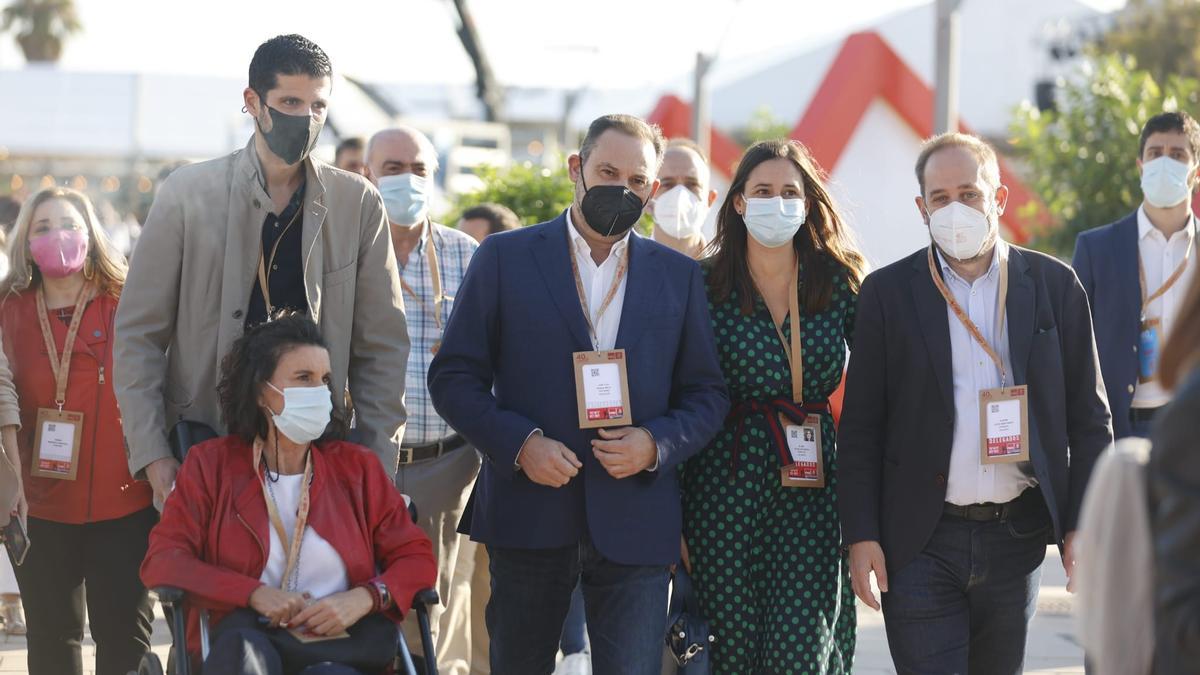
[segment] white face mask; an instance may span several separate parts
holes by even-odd
[[[322,435],[330,422],[333,403],[329,387],[323,384],[311,387],[285,387],[282,391],[267,381],[268,386],[283,395],[284,399],[283,409],[279,414],[271,413],[276,429],[294,443],[304,444],[314,441]]]
[[[1146,201],[1153,206],[1160,208],[1168,208],[1178,205],[1188,198],[1191,192],[1188,182],[1190,166],[1164,155],[1142,165],[1141,187]]]
[[[412,173],[397,175],[385,176],[379,179],[378,188],[383,199],[389,221],[403,227],[411,227],[423,222],[428,214],[430,180]]]
[[[708,207],[693,192],[683,185],[677,185],[655,199],[652,215],[657,226],[666,234],[672,237],[681,238],[699,234],[708,212]]]
[[[774,248],[782,246],[790,242],[806,220],[806,201],[801,198],[784,199],[780,196],[769,198],[745,198],[746,211],[743,217],[748,231],[753,238],[765,247]]]
[[[951,203],[929,214],[929,228],[931,236],[943,253],[957,260],[969,260],[979,255],[988,241],[991,230],[990,221],[985,214],[960,202]]]

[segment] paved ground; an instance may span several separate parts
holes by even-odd
[[[1056,548],[1050,548],[1043,571],[1043,581],[1038,612],[1031,630],[1027,651],[1026,672],[1040,675],[1083,674],[1082,653],[1075,640],[1073,620],[1071,616],[1071,597],[1065,592],[1065,578]],[[861,605],[859,609],[859,632],[855,672],[864,675],[891,675],[895,672],[891,665],[881,615]],[[25,639],[12,637],[0,641],[0,674],[27,673]],[[164,656],[169,642],[166,625],[160,613],[154,625],[154,650]],[[84,675],[94,675],[94,645],[88,637],[84,647]]]

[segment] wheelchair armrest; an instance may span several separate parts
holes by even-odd
[[[175,587],[165,586],[159,586],[152,589],[158,597],[161,604],[166,607],[174,607],[183,601],[185,594],[183,590]]]
[[[436,590],[431,588],[419,590],[414,597],[413,604],[413,608],[416,609],[432,605],[436,605],[440,603],[440,599]]]

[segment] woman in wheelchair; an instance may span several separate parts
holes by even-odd
[[[418,590],[434,585],[436,568],[429,540],[410,519],[405,503],[376,457],[368,449],[338,439],[346,429],[331,403],[329,358],[316,324],[300,314],[285,314],[249,330],[223,359],[219,389],[222,414],[230,435],[201,443],[190,450],[151,539],[141,573],[147,587],[165,585],[184,589],[191,607],[208,608],[214,629],[212,647],[204,663],[204,673],[269,675],[316,674],[376,675],[389,669],[396,652],[397,626]],[[188,645],[192,662],[198,661],[199,629],[195,610],[188,615]]]

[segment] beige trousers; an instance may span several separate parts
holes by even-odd
[[[435,459],[400,466],[395,481],[398,489],[412,499],[418,509],[418,524],[430,539],[438,566],[437,591],[442,603],[430,609],[431,631],[434,641],[440,675],[470,675],[472,666],[472,612],[471,585],[476,553],[479,546],[456,532],[480,466],[480,457],[472,447],[466,446]],[[415,655],[423,652],[415,613],[410,613],[403,625],[404,636]]]

